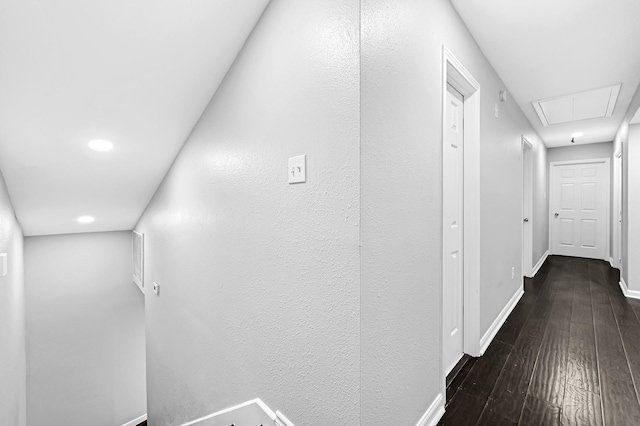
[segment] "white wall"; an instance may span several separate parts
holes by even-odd
[[[622,248],[621,259],[622,257],[621,277],[632,290],[640,290],[640,283],[630,284],[629,273],[629,259],[635,259],[630,256],[630,252],[637,252],[640,248],[635,247],[633,242],[629,242],[630,223],[635,217],[630,215],[629,205],[637,192],[633,193],[631,187],[637,187],[639,181],[634,176],[634,171],[630,171],[631,167],[637,168],[636,164],[640,161],[640,158],[629,158],[630,153],[629,124],[632,118],[640,107],[640,85],[634,95],[632,100],[614,140],[613,144],[612,153],[616,153],[622,147],[622,233],[621,237],[622,241]],[[638,142],[634,142],[637,147]]]
[[[607,158],[612,159],[613,151],[613,142],[605,142],[603,143],[599,143],[567,146],[565,147],[549,148],[547,152],[548,163],[552,162],[591,159],[598,158]]]
[[[8,274],[0,279],[0,425],[15,426],[26,426],[26,387],[25,334],[25,303],[24,280],[23,241],[22,229],[16,219],[3,177],[0,172],[0,253],[8,253]]]
[[[505,87],[476,44],[448,0],[363,0],[362,5],[362,268],[361,292],[362,341],[362,425],[414,425],[441,390],[442,378],[440,336],[441,304],[442,118],[442,44],[446,45],[481,85],[481,306],[481,330],[484,335],[510,299],[522,285],[521,257],[522,243],[522,179],[521,138],[523,134],[534,146],[534,253],[539,258],[547,248],[546,173],[545,148],[515,102],[500,103],[498,95]],[[494,118],[494,106],[498,102],[501,118]],[[515,279],[511,278],[511,267],[516,267]]]
[[[627,224],[626,228],[627,234],[627,249],[625,258],[623,260],[623,265],[628,265],[625,269],[625,281],[630,290],[640,291],[640,264],[637,263],[640,258],[640,124],[634,124],[629,126],[628,135],[628,142],[625,146],[623,169],[627,171],[626,185],[622,184],[626,188],[627,196],[626,200],[627,220]]]
[[[539,143],[534,146],[533,153],[534,170],[533,175],[533,232],[532,267],[535,267],[549,249],[548,188],[548,150],[543,143]]]
[[[174,425],[256,397],[262,398],[271,408],[280,410],[297,425],[358,425],[360,413],[360,370],[359,161],[359,2],[355,0],[272,0],[136,227],[145,234],[146,259],[145,266],[149,424]],[[288,185],[287,158],[307,154],[307,183]],[[160,283],[160,297],[149,292],[153,281]]]
[[[27,413],[30,426],[69,425],[92,425],[119,426],[146,413],[145,375],[144,296],[132,281],[131,252],[131,232],[109,232],[101,233],[32,237],[25,238],[27,321]]]

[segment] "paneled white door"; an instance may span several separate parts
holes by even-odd
[[[608,260],[609,246],[610,172],[608,159],[586,161],[582,163],[551,163],[550,196],[550,213],[551,247],[552,254]]]
[[[450,85],[448,85],[446,102],[444,134],[443,169],[443,282],[443,320],[444,348],[446,372],[447,375],[463,355],[463,266],[463,240],[464,162],[463,149],[464,145],[463,124],[463,96]]]

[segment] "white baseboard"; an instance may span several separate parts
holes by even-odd
[[[509,301],[503,309],[490,327],[480,341],[480,353],[482,356],[495,336],[519,301],[525,292],[521,286],[518,290]]]
[[[442,393],[437,395],[437,396],[424,414],[418,422],[416,426],[436,426],[438,422],[445,413],[444,402],[444,398]]]
[[[136,426],[147,419],[147,414],[145,414],[135,419],[128,422],[121,426]]]
[[[223,425],[236,424],[265,424],[282,426],[293,426],[283,415],[278,419],[276,415],[260,398],[257,398],[238,405],[230,407],[182,424],[181,426],[186,426],[210,424],[219,424]],[[283,419],[290,423],[288,425],[283,422]],[[275,420],[280,420],[279,424]]]
[[[546,260],[550,254],[548,250],[547,250],[539,260],[534,267],[532,271],[532,278],[535,277],[535,276],[539,270],[543,265]]]
[[[634,290],[629,290],[627,285],[623,278],[621,276],[619,284],[622,291],[625,297],[630,298],[636,299],[640,299],[640,291]]]
[[[609,257],[608,261],[611,267],[614,268],[615,268],[614,264],[613,259],[612,257]]]

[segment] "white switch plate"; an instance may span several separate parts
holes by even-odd
[[[0,253],[0,276],[3,277],[7,275],[7,253]]]
[[[499,118],[499,107],[497,103],[495,105],[495,118]]]
[[[153,285],[153,290],[156,295],[159,295],[159,290],[160,286],[159,285],[157,282],[154,282]]]
[[[288,169],[289,183],[301,183],[306,182],[306,155],[302,155],[298,156],[289,158],[288,163]]]

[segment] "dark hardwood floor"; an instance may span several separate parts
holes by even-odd
[[[483,356],[469,359],[447,378],[447,411],[438,424],[459,426],[474,425],[548,425],[623,426],[640,425],[640,406],[636,384],[640,379],[640,300],[625,299],[620,289],[618,272],[603,261],[555,256],[550,256],[535,278],[525,280],[525,293]]]

